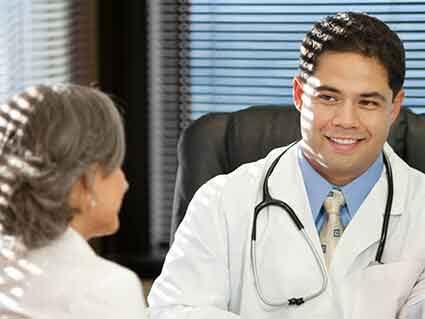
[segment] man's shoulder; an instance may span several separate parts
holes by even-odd
[[[411,206],[415,208],[418,204],[422,205],[423,198],[425,198],[425,174],[419,170],[408,165],[408,163],[399,156],[390,148],[386,147],[385,150],[390,159],[391,168],[393,176],[393,184],[395,195],[397,201],[405,204],[399,204],[406,208]]]
[[[240,166],[230,173],[226,174],[217,175],[201,186],[196,193],[197,195],[204,194],[212,195],[225,201],[229,200],[232,202],[236,199],[240,198],[255,197],[255,194],[260,188],[261,183],[267,171],[274,159],[275,159],[284,151],[287,146],[272,149],[265,157],[258,160],[240,165]]]
[[[255,161],[250,162],[241,164],[238,168],[228,174],[222,175],[217,179],[226,180],[226,184],[231,185],[232,183],[236,183],[247,182],[245,183],[256,182],[264,178],[264,174],[265,175],[268,168],[271,164],[288,146],[285,146],[273,149],[265,156]]]
[[[402,158],[390,147],[386,144],[385,150],[386,154],[390,157],[390,161],[392,168],[392,170],[396,170],[397,175],[396,177],[404,176],[409,178],[409,182],[425,183],[425,173],[421,171],[416,168],[411,166]]]

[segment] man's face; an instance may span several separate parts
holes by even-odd
[[[312,166],[324,177],[330,182],[337,185],[344,185],[361,175],[377,158],[387,138],[390,127],[398,115],[402,101],[404,97],[404,92],[400,91],[395,98],[388,84],[388,76],[384,67],[375,59],[355,53],[345,53],[329,51],[324,53],[319,57],[315,73],[304,85],[299,78],[294,78],[294,102],[301,115],[302,145],[304,154]]]

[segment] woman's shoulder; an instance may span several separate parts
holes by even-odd
[[[90,308],[99,306],[102,318],[114,318],[110,314],[115,312],[115,317],[136,318],[143,318],[146,308],[142,285],[140,280],[134,272],[114,262],[96,255],[93,258],[92,267],[86,269],[84,277],[86,277],[85,283],[77,302],[72,303],[73,312],[77,313],[86,307]],[[93,317],[99,317],[99,315]]]
[[[73,315],[69,318],[96,318],[100,316],[104,318],[112,318],[108,312],[120,317],[122,316],[117,314],[125,314],[127,318],[144,318],[145,304],[141,282],[134,272],[114,262],[97,255],[85,241],[81,241],[77,234],[70,232],[48,247],[32,252],[29,261],[35,263],[42,271],[41,275],[31,278],[27,287],[26,296],[23,301],[34,313],[47,312],[58,313],[62,311],[66,314]],[[40,263],[42,257],[45,261]]]
[[[61,237],[42,248],[30,252],[28,256],[29,261],[39,267],[44,275],[51,276],[68,274],[68,278],[74,276],[73,280],[76,284],[80,280],[84,280],[84,285],[89,286],[90,283],[97,282],[99,277],[103,278],[98,284],[105,284],[118,277],[125,282],[130,281],[138,281],[137,275],[132,271],[112,261],[98,255],[82,236],[70,227]]]

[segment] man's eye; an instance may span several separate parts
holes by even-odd
[[[367,108],[375,108],[379,106],[379,103],[377,101],[371,100],[360,100],[359,105],[360,103],[360,106]]]
[[[334,96],[329,95],[325,94],[319,94],[317,98],[323,102],[328,102],[326,103],[335,102],[337,101],[337,98]]]

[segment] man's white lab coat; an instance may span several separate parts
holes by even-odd
[[[402,318],[425,298],[425,175],[410,167],[397,156],[389,146],[384,146],[392,167],[394,184],[394,195],[387,241],[383,256],[384,265],[370,265],[374,261],[380,236],[387,195],[387,183],[385,170],[343,233],[328,273],[329,283],[325,292],[318,297],[300,306],[272,307],[264,304],[257,296],[251,264],[250,252],[252,223],[254,208],[261,200],[264,175],[272,162],[284,149],[273,150],[265,159],[242,166],[229,175],[215,177],[199,189],[189,206],[187,213],[175,236],[175,241],[166,259],[162,273],[155,282],[148,299],[152,319],[167,318],[205,318],[284,319],[337,318],[373,319]],[[270,299],[279,300],[302,296],[319,290],[323,279],[311,251],[293,223],[283,210],[273,207],[262,213],[257,221],[257,260],[260,282],[263,290]],[[285,202],[293,208],[302,222],[316,249],[321,252],[319,237],[314,223],[297,157],[297,148],[293,147],[281,158],[269,180],[269,189],[272,196]]]

